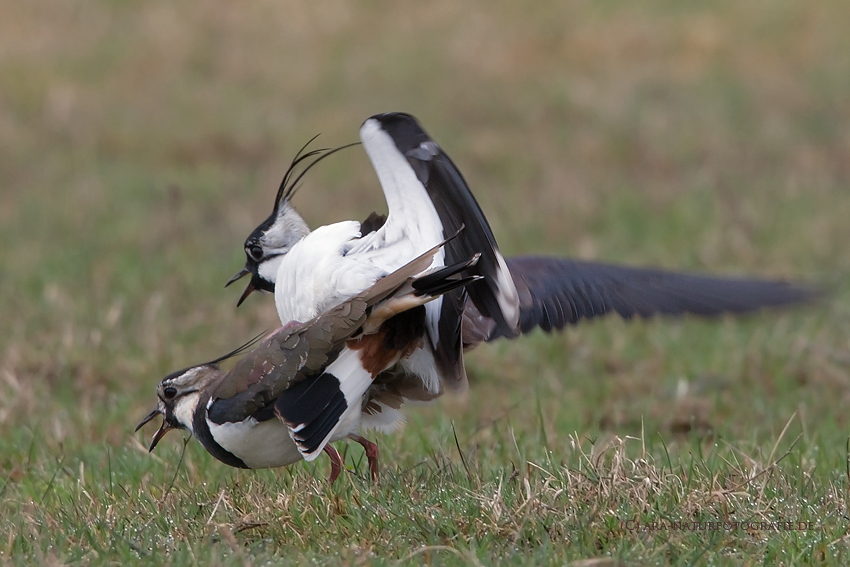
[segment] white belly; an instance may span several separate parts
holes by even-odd
[[[278,419],[274,418],[261,422],[249,417],[245,422],[220,425],[214,423],[208,419],[207,423],[214,438],[219,445],[240,459],[250,468],[270,468],[288,465],[303,459],[290,436],[287,427]]]

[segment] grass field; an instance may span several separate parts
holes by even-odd
[[[0,3],[0,355],[0,565],[577,565],[846,565],[850,559],[850,252],[850,4],[842,0],[714,3],[520,2],[321,3],[33,1]],[[383,477],[371,484],[359,446],[347,448],[348,473],[330,487],[326,459],[273,471],[239,471],[215,462],[198,444],[171,433],[152,456],[144,449],[153,430],[133,435],[133,426],[153,407],[157,380],[177,368],[213,358],[276,323],[271,297],[253,297],[237,311],[239,291],[222,285],[243,263],[243,238],[269,213],[278,181],[295,151],[316,132],[325,146],[355,141],[360,122],[373,113],[392,110],[412,112],[464,171],[507,255],[542,253],[728,274],[751,274],[823,283],[830,293],[818,306],[739,319],[622,321],[611,317],[556,333],[482,346],[467,357],[471,391],[410,410],[404,432],[380,437]],[[384,201],[364,153],[357,148],[328,160],[312,172],[294,202],[313,226],[381,210]]]

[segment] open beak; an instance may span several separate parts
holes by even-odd
[[[237,281],[246,275],[250,274],[250,271],[246,268],[245,267],[228,280],[224,287],[227,287]]]
[[[237,303],[237,307],[239,307],[250,294],[257,289],[254,282],[253,277],[241,296]]]
[[[175,428],[169,424],[167,420],[164,419],[161,426],[154,436],[152,440],[151,444],[149,448],[149,452],[153,451],[158,443],[167,432]]]
[[[254,279],[257,277],[253,275],[251,280],[243,293],[237,303],[238,308],[250,294],[257,289]],[[226,283],[225,287],[227,287],[245,276],[253,273],[248,268],[244,268],[237,273]]]
[[[157,407],[141,420],[134,430],[134,432],[138,432],[138,430],[155,418],[158,415],[162,414],[161,408]]]
[[[164,435],[174,427],[170,425],[166,419],[163,419],[162,425],[153,437],[151,444],[149,448],[149,452],[152,452]],[[162,415],[163,413],[161,409],[157,407],[141,420],[134,430],[136,432],[158,415]]]

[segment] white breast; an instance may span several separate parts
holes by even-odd
[[[280,262],[275,285],[275,302],[280,320],[283,325],[293,321],[306,322],[322,312],[371,286],[385,272],[373,263],[360,258],[345,256],[346,248],[349,243],[360,236],[360,224],[355,221],[346,221],[318,228],[296,244]]]
[[[287,428],[277,417],[260,423],[252,417],[242,422],[238,423],[217,424],[207,419],[207,423],[214,440],[225,449],[239,458],[250,468],[268,468],[284,466],[298,461],[302,458],[290,436]]]

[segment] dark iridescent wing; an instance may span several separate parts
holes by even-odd
[[[738,314],[751,312],[763,308],[789,305],[814,299],[818,294],[816,288],[774,280],[717,276],[674,272],[651,268],[641,268],[549,257],[523,256],[506,259],[520,296],[522,334],[538,327],[548,332],[587,319],[615,312],[625,319],[640,316],[692,314],[702,316],[715,316],[725,313]],[[468,304],[464,317],[464,343],[468,346],[482,340],[488,341],[507,336]]]

